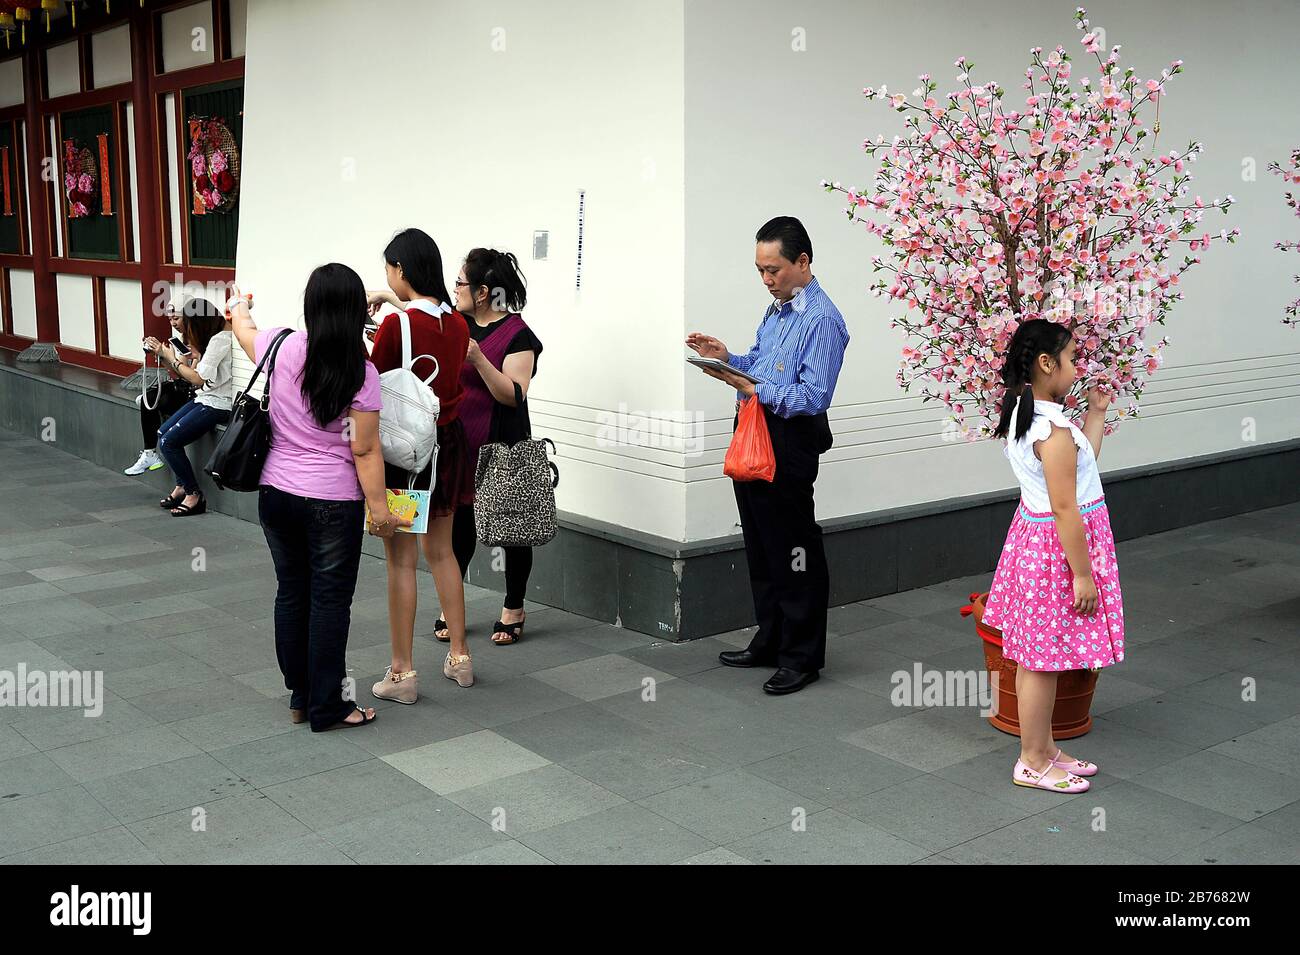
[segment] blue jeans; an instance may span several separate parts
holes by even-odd
[[[174,474],[177,485],[182,487],[187,494],[199,494],[199,486],[192,466],[187,456],[185,448],[216,427],[229,421],[231,412],[227,410],[218,410],[191,400],[185,404],[162,424],[158,433],[157,449]]]
[[[259,517],[273,560],[278,582],[274,619],[277,659],[291,697],[291,708],[306,709],[312,730],[321,731],[344,719],[355,707],[342,698],[342,684],[346,674],[345,655],[350,623],[350,610],[357,579],[363,538],[364,504],[361,500],[334,501],[301,497],[263,484],[259,493]]]

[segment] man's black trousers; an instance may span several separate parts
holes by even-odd
[[[749,647],[754,654],[775,660],[776,665],[806,673],[824,668],[829,577],[821,530],[815,519],[813,488],[818,472],[820,455],[830,448],[833,440],[826,414],[782,417],[764,409],[776,459],[775,481],[733,482],[741,522],[758,629]]]

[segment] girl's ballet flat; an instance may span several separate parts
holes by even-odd
[[[1015,785],[1038,789],[1064,794],[1075,794],[1087,791],[1090,787],[1089,781],[1081,777],[1067,773],[1064,779],[1052,781],[1046,777],[1047,768],[1041,773],[1018,759],[1013,772],[1013,781]]]

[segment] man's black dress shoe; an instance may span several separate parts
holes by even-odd
[[[778,695],[796,692],[819,679],[819,671],[802,672],[785,667],[781,667],[775,673],[763,686],[763,690],[770,694]]]
[[[719,654],[719,660],[723,665],[732,667],[749,668],[763,666],[776,667],[776,661],[774,657],[761,657],[747,649],[738,651],[724,651]]]

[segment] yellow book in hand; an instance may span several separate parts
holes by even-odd
[[[401,526],[396,529],[398,533],[427,534],[431,496],[431,492],[427,490],[390,489],[386,489],[387,505],[390,513],[396,517],[409,519],[413,522],[410,527]],[[366,511],[366,530],[371,528],[371,515],[367,504]]]

